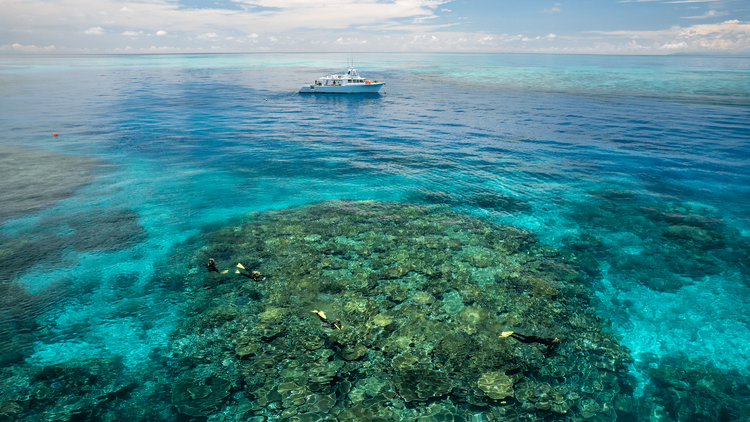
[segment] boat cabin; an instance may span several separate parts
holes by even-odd
[[[314,86],[341,86],[351,84],[365,84],[369,85],[370,81],[361,77],[356,69],[352,67],[350,67],[345,74],[335,74],[322,77],[314,82]]]

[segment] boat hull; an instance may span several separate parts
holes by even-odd
[[[377,93],[385,83],[381,82],[380,83],[360,84],[350,84],[338,86],[321,86],[305,85],[300,88],[299,93],[326,94],[354,94]]]

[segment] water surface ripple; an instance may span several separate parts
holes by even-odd
[[[3,205],[25,213],[1,214],[0,253],[2,282],[25,286],[7,295],[39,295],[19,300],[14,314],[3,313],[3,363],[21,362],[44,365],[90,356],[118,356],[133,367],[167,344],[179,311],[174,285],[151,285],[158,264],[169,259],[170,248],[194,234],[205,224],[221,222],[237,214],[339,198],[439,202],[501,222],[533,230],[544,242],[597,263],[587,267],[600,311],[639,362],[650,356],[687,356],[722,368],[746,371],[750,355],[750,267],[750,58],[487,55],[359,55],[361,73],[388,82],[382,94],[357,96],[303,96],[295,93],[299,86],[346,63],[345,55],[231,55],[94,57],[0,57],[0,159],[26,160],[27,195],[50,194],[26,208],[20,201]],[[471,192],[493,192],[526,204],[525,208],[488,208],[465,200]],[[65,172],[51,152],[80,158],[80,172]],[[9,179],[0,181],[0,198],[16,198],[20,187]],[[50,189],[38,175],[53,172],[66,191]]]

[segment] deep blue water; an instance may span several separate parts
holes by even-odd
[[[265,55],[0,57],[0,146],[20,147],[4,154],[46,151],[98,160],[87,183],[78,183],[74,174],[61,174],[59,183],[74,186],[66,194],[20,190],[17,179],[0,181],[4,201],[48,194],[51,202],[4,218],[1,234],[9,238],[43,240],[22,259],[7,260],[2,282],[17,283],[33,295],[62,284],[45,305],[31,314],[38,326],[24,332],[22,363],[42,366],[90,356],[121,356],[130,368],[151,359],[152,353],[166,346],[179,314],[179,297],[167,288],[149,284],[158,263],[168,260],[171,247],[197,233],[205,224],[225,221],[238,214],[338,198],[408,201],[424,199],[424,191],[438,191],[460,199],[450,205],[496,221],[530,229],[545,243],[594,255],[600,266],[590,272],[599,314],[612,321],[612,329],[632,351],[637,364],[648,356],[687,356],[725,370],[736,369],[746,374],[750,357],[750,137],[750,58],[499,55],[357,55],[361,74],[388,82],[378,96],[303,96],[295,93],[300,86],[347,63],[344,55]],[[504,212],[461,203],[462,194],[488,188],[530,204],[528,211]],[[35,174],[49,174],[59,161],[32,157]],[[597,238],[596,245],[575,245],[582,234]]]

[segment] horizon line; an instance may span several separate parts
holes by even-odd
[[[727,56],[742,58],[750,58],[750,53],[717,52],[713,53],[691,53],[651,54],[605,53],[567,52],[468,52],[464,51],[414,52],[392,51],[370,52],[331,52],[291,51],[237,52],[208,52],[204,51],[194,52],[157,52],[153,51],[133,52],[83,52],[71,53],[11,51],[0,53],[0,57],[13,55],[14,56],[127,56],[150,55],[223,55],[276,54],[359,54],[465,54],[490,55],[513,54],[519,55],[523,54],[538,55],[603,56],[664,57],[704,56],[708,57]]]

